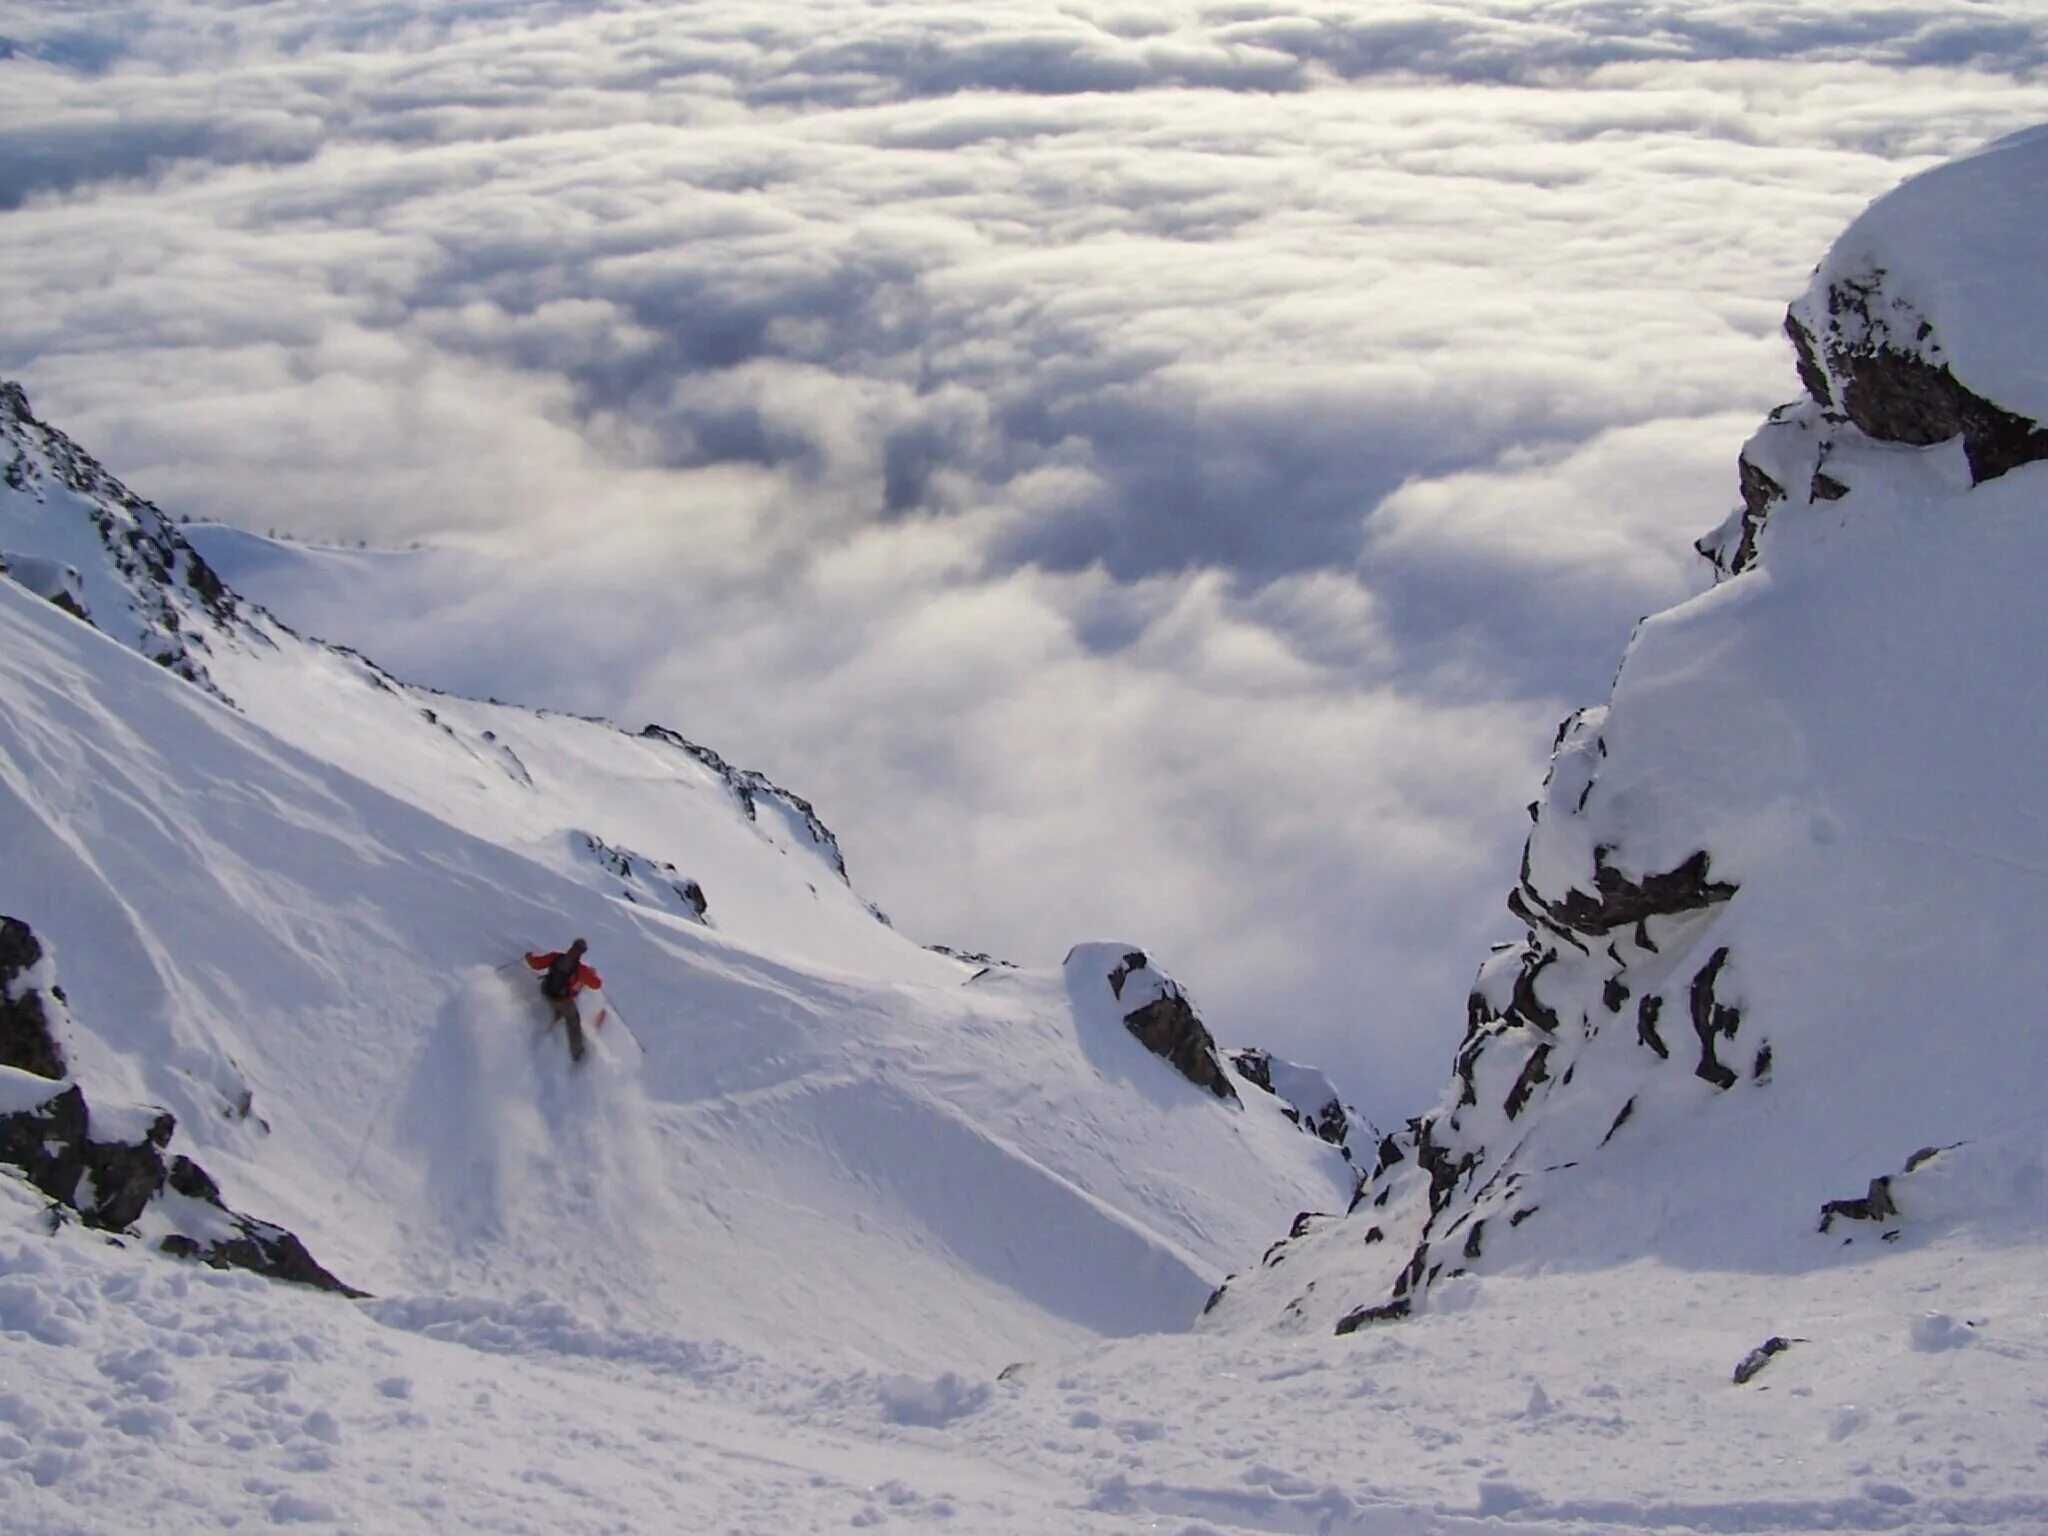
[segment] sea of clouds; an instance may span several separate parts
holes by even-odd
[[[365,583],[278,594],[285,616],[441,685],[674,726],[812,796],[843,837],[858,884],[915,936],[1051,964],[1077,939],[1131,939],[1191,986],[1221,1032],[1319,1061],[1381,1118],[1417,1113],[1444,1079],[1473,966],[1512,926],[1501,905],[1556,719],[1602,695],[1633,621],[1704,584],[1688,545],[1734,502],[1733,455],[1768,406],[1796,392],[1779,317],[1830,239],[1869,198],[1927,164],[2048,116],[2048,24],[2034,0],[1353,0],[758,0],[573,3],[180,0],[91,6],[0,0],[0,375],[169,510],[315,538],[433,546]]]

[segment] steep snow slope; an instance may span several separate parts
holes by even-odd
[[[658,726],[633,735],[596,722],[448,697],[401,683],[355,652],[305,639],[227,586],[163,513],[119,483],[63,433],[36,419],[19,386],[0,386],[0,566],[45,596],[72,580],[83,612],[109,636],[207,687],[291,742],[487,839],[509,846],[595,890],[706,918],[724,931],[829,965],[936,980],[958,972],[882,931],[875,912],[849,889],[835,839],[805,801]]]
[[[498,1298],[539,1289],[577,1307],[739,1339],[793,1338],[884,1358],[990,1361],[1055,1340],[1178,1325],[1198,1308],[1221,1261],[1291,1214],[1348,1186],[1341,1157],[1291,1128],[1274,1105],[1220,1111],[1131,1041],[1078,1028],[1061,982],[1006,974],[969,987],[956,964],[938,985],[807,970],[746,949],[688,920],[604,897],[318,763],[11,585],[0,589],[0,856],[5,898],[49,943],[81,1033],[70,1054],[88,1085],[172,1108],[211,1168],[360,1286]],[[571,1074],[528,985],[491,968],[507,936],[570,920],[590,938],[633,1033],[607,1028],[592,1071]],[[256,1115],[229,1113],[247,1088]]]
[[[2048,197],[2048,136],[2036,132],[1909,183],[1852,226],[1788,321],[1812,398],[1779,411],[1743,454],[1744,509],[1704,545],[1725,574],[1714,591],[1640,626],[1606,705],[1563,726],[1513,903],[1531,932],[1481,969],[1454,1081],[1438,1108],[1388,1143],[1354,1214],[1276,1255],[1272,1278],[1238,1287],[1220,1315],[1343,1330],[1410,1312],[1459,1275],[1602,1266],[1648,1257],[1686,1268],[1792,1274],[1834,1265],[1844,1244],[1919,1245],[1954,1227],[1981,1243],[2039,1245],[2048,1233],[2047,1041],[2038,1006],[2048,987],[2048,796],[2039,773],[2048,756],[2048,622],[2037,575],[2048,563],[2048,462],[2048,434],[2035,421],[2047,284],[2036,212]]]
[[[30,414],[17,392],[0,539],[13,564],[64,557],[91,622],[210,690],[151,667],[20,585],[0,582],[0,907],[27,921],[52,950],[80,1035],[71,1055],[90,1092],[169,1106],[196,1153],[250,1206],[291,1227],[353,1284],[461,1307],[539,1290],[574,1308],[743,1343],[792,1338],[861,1358],[990,1364],[1061,1341],[1186,1324],[1224,1269],[1304,1207],[1331,1208],[1354,1177],[1340,1153],[1295,1129],[1277,1098],[1219,1106],[1074,997],[1069,978],[974,968],[895,935],[847,886],[832,838],[805,803],[663,730],[645,733],[408,690],[356,655],[304,640],[226,589],[164,519]],[[516,955],[574,932],[591,940],[611,1020],[591,1070],[571,1075]]]

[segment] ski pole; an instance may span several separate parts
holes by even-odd
[[[642,1054],[646,1055],[646,1049],[644,1045],[639,1039],[637,1033],[625,1017],[622,1010],[616,1005],[607,1003],[611,1013],[617,1016],[626,1029],[628,1034]]]

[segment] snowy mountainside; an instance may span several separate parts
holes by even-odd
[[[34,928],[68,997],[66,1055],[94,1101],[160,1104],[232,1201],[285,1225],[397,1326],[468,1333],[540,1302],[727,1352],[801,1343],[824,1357],[979,1369],[1095,1337],[1186,1325],[1224,1270],[1298,1210],[1341,1204],[1355,1179],[1341,1152],[1302,1132],[1277,1098],[1220,1106],[1071,994],[1066,976],[973,967],[922,949],[881,923],[844,882],[835,848],[807,805],[676,737],[413,691],[352,653],[303,639],[221,586],[218,613],[171,587],[123,599],[130,576],[80,542],[65,551],[95,628],[107,613],[171,614],[210,693],[149,662],[149,636],[102,634],[23,585],[0,581],[0,905]],[[517,956],[584,935],[606,979],[594,1060],[573,1075]],[[0,547],[42,560],[62,511],[91,521],[106,489],[24,474],[30,489],[0,502]],[[203,566],[155,509],[128,499],[173,571]]]
[[[1787,319],[1809,398],[1778,411],[1742,454],[1743,508],[1702,545],[1722,577],[1707,594],[1639,626],[1605,705],[1563,725],[1510,904],[1530,931],[1480,968],[1453,1080],[1438,1107],[1386,1141],[1348,1219],[1318,1223],[1228,1290],[1211,1325],[1350,1330],[1426,1310],[1469,1277],[1640,1262],[1741,1272],[1823,1271],[1849,1249],[1916,1246],[1959,1226],[1991,1241],[2039,1244],[2048,1233],[2048,1136],[2041,1130],[2048,1047],[2038,1008],[2048,982],[2048,799],[2038,769],[2048,757],[2048,619],[2035,576],[2048,558],[2048,395],[2042,387],[2048,136],[2036,131],[1906,183],[1852,225]]]
[[[684,911],[692,884],[711,924],[831,964],[908,966],[907,974],[938,978],[948,970],[904,945],[872,934],[878,915],[850,890],[836,840],[806,801],[657,725],[632,734],[601,722],[447,696],[400,682],[358,652],[301,637],[265,609],[232,591],[164,512],[126,488],[65,434],[36,418],[20,385],[0,385],[0,566],[46,596],[63,580],[75,580],[85,616],[113,639],[203,684],[280,736],[479,836],[506,844],[596,890]],[[781,856],[757,857],[764,842]]]

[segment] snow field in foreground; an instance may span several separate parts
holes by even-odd
[[[479,1306],[337,1301],[247,1278],[173,1266],[90,1234],[45,1235],[40,1213],[11,1186],[0,1194],[0,1477],[11,1533],[63,1536],[296,1524],[354,1532],[835,1531],[883,1526],[997,1533],[1330,1533],[1341,1536],[1500,1532],[2039,1531],[2048,1521],[2048,1330],[2033,1252],[1951,1240],[1789,1280],[1638,1264],[1606,1272],[1483,1279],[1410,1326],[1351,1339],[1152,1337],[1024,1365],[1002,1382],[843,1369],[796,1349],[760,1356],[582,1321],[539,1296]],[[1771,1333],[1799,1339],[1746,1388],[1729,1382],[1734,1362]]]

